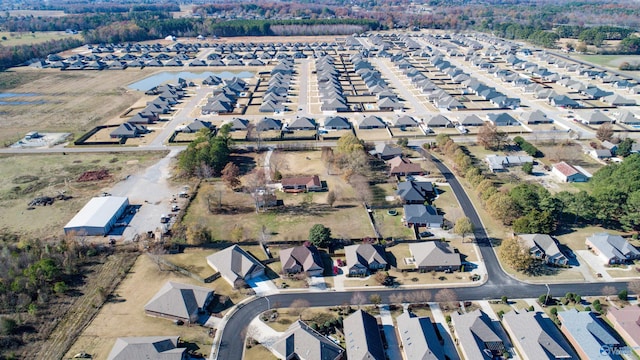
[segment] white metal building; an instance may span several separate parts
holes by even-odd
[[[123,214],[126,208],[130,204],[127,197],[104,196],[106,197],[96,197],[91,199],[67,224],[64,228],[65,234],[73,232],[79,235],[98,236],[107,234],[114,225],[119,217]]]

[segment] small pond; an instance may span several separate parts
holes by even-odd
[[[181,72],[161,72],[131,84],[127,87],[131,89],[141,91],[146,91],[154,87],[167,82],[172,82],[177,83],[178,78],[182,78],[186,80],[201,80],[213,75],[214,75],[222,79],[229,79],[234,77],[245,78],[250,78],[256,75],[255,73],[247,71],[237,72],[238,73],[228,71],[218,72],[208,72],[196,73],[185,71]]]

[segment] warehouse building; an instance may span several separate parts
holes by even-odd
[[[124,212],[129,204],[128,197],[105,196],[92,198],[67,224],[64,228],[65,234],[73,232],[79,235],[96,236],[104,235],[108,234],[111,229]]]

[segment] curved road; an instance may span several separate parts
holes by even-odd
[[[244,345],[245,329],[252,320],[261,313],[273,307],[288,307],[294,300],[303,299],[309,302],[312,307],[321,306],[333,306],[352,303],[353,294],[360,293],[368,299],[371,294],[381,295],[383,303],[388,303],[390,294],[418,292],[422,290],[408,289],[387,288],[383,289],[336,292],[290,293],[267,296],[268,300],[263,297],[257,298],[237,308],[235,312],[231,314],[221,335],[219,347],[216,354],[212,359],[229,360],[242,359]],[[546,293],[547,289],[544,285],[524,283],[514,279],[503,271],[492,247],[490,240],[476,211],[466,193],[456,178],[446,166],[437,159],[433,158],[434,163],[441,172],[448,182],[462,207],[466,216],[470,218],[475,228],[474,234],[487,270],[488,279],[486,283],[474,287],[454,288],[459,300],[472,300],[495,299],[505,295],[510,298],[536,298]],[[583,295],[594,294],[600,294],[605,283],[571,283],[569,284],[554,284],[549,286],[552,296],[562,296],[568,292],[576,292]],[[615,287],[617,291],[626,288],[626,282],[606,283],[606,285]],[[429,288],[433,294],[443,288]],[[424,157],[430,155],[422,150]]]

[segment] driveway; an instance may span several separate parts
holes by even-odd
[[[395,330],[395,328],[391,314],[388,305],[384,305],[380,307],[380,316],[383,329],[387,343],[386,355],[389,360],[403,360]]]
[[[493,327],[496,333],[502,340],[504,344],[506,349],[512,354],[511,359],[518,360],[519,358],[513,346],[510,342],[509,338],[501,324],[499,318],[490,305],[488,301],[478,301],[483,311],[491,318]]]
[[[575,250],[578,256],[580,256],[584,261],[580,264],[588,264],[594,272],[601,274],[602,276],[601,280],[608,282],[616,281],[607,273],[607,269],[602,259],[588,250]],[[598,281],[589,273],[591,281]],[[587,279],[586,275],[584,279]]]
[[[274,294],[279,292],[277,288],[273,282],[265,276],[255,278],[246,281],[249,286],[254,290],[257,296],[261,296]]]

